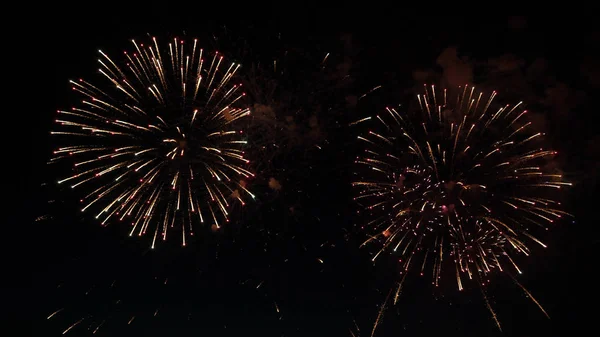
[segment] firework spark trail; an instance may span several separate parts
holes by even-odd
[[[97,331],[102,327],[105,322],[105,320],[104,320],[98,325],[96,325],[98,326],[94,329],[92,334],[96,334]]]
[[[64,335],[65,334],[82,322],[85,318],[86,317],[82,318],[77,321],[71,325],[65,330],[61,333]]]
[[[544,314],[549,320],[550,318],[550,316],[549,315],[542,306],[533,296],[523,285],[514,278],[514,276],[510,275],[510,276],[516,285],[519,286],[520,289],[524,291],[524,292],[538,307]]]
[[[50,314],[47,318],[48,319],[52,318],[54,316],[60,312],[64,310],[64,308],[60,308],[62,309],[59,309]]]
[[[353,328],[349,328],[350,335],[353,337],[359,337],[360,335],[360,329],[358,325],[354,319],[352,319],[354,326]],[[355,329],[356,333],[354,333],[354,331]],[[354,330],[352,329],[354,328]]]
[[[377,90],[382,88],[382,85],[378,85],[359,97],[358,100],[360,100],[364,98],[368,95],[372,93]]]
[[[402,279],[396,289],[399,294],[407,273],[414,270],[423,275],[428,270],[432,272],[434,285],[439,286],[443,272],[454,276],[458,289],[463,290],[465,280],[475,278],[484,282],[490,272],[521,272],[513,257],[520,254],[529,255],[529,245],[533,243],[546,247],[531,231],[536,228],[548,229],[549,224],[569,214],[561,210],[556,193],[572,183],[563,181],[561,175],[551,171],[546,165],[557,152],[542,148],[538,140],[543,134],[532,130],[532,124],[525,118],[527,111],[521,109],[521,103],[494,108],[495,91],[489,96],[475,91],[474,87],[459,88],[456,94],[426,86],[425,93],[417,96],[419,108],[415,113],[400,113],[394,108],[386,108],[385,113],[371,117],[378,127],[357,138],[367,146],[364,155],[358,157],[356,163],[367,170],[359,170],[360,179],[352,184],[359,190],[355,200],[364,206],[370,221],[363,226],[372,236],[362,245],[378,240],[382,247],[373,257],[374,262],[384,250],[392,250],[400,255]],[[497,323],[495,312],[488,306]],[[357,124],[367,120],[363,119],[352,124]]]
[[[57,148],[52,162],[67,157],[75,159],[74,174],[59,181],[74,188],[87,186],[90,193],[82,199],[83,211],[97,206],[96,218],[101,219],[103,225],[114,219],[122,220],[131,219],[131,235],[143,235],[149,231],[153,234],[152,248],[158,238],[166,240],[169,229],[176,225],[180,228],[182,245],[186,245],[186,238],[194,233],[193,223],[207,221],[218,228],[229,219],[228,209],[236,200],[243,205],[246,196],[255,197],[245,186],[245,181],[254,175],[244,167],[250,162],[244,156],[245,137],[242,130],[236,129],[236,121],[250,114],[250,110],[242,102],[241,84],[231,84],[241,65],[235,63],[227,64],[218,52],[210,55],[198,47],[196,39],[190,44],[176,38],[163,50],[153,37],[151,43],[145,45],[132,40],[134,51],[124,53],[124,62],[113,61],[106,53],[100,51],[100,72],[106,85],[94,85],[82,79],[70,82],[74,91],[83,96],[83,100],[69,111],[58,111],[57,122],[61,129],[51,133],[72,144]]]
[[[391,295],[391,288],[386,297],[386,298],[382,304],[381,305],[376,320],[375,320],[371,334],[371,337],[373,337],[378,326],[381,322],[383,318],[386,307],[388,302]]]

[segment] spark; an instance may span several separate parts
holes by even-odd
[[[50,319],[51,318],[63,310],[64,310],[64,308],[60,308],[62,309],[59,309],[54,312],[47,317],[47,319]]]
[[[349,124],[347,125],[350,126],[357,125],[357,124],[368,121],[369,120],[371,120],[371,117],[367,117],[356,121]]]
[[[383,319],[383,318],[387,303],[389,300],[391,293],[391,289],[385,300],[381,305],[376,319],[374,323],[373,328],[371,333],[371,337],[373,337],[378,326],[381,322]]]
[[[358,100],[359,100],[365,97],[375,91],[383,87],[381,86],[383,85],[379,85],[375,87],[369,90],[369,91],[364,94],[360,96]]]
[[[85,318],[82,318],[80,319],[74,323],[65,330],[64,330],[62,334],[64,335],[65,334],[82,322]]]
[[[105,320],[104,320],[94,329],[93,334],[97,334],[95,333],[102,327],[105,322]]]

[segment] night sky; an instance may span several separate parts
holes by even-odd
[[[434,290],[429,281],[416,278],[407,283],[397,305],[388,307],[374,336],[573,336],[593,325],[597,315],[596,251],[599,247],[595,199],[600,152],[595,96],[600,88],[600,56],[594,47],[600,45],[600,33],[587,18],[565,20],[516,17],[428,17],[330,13],[311,14],[266,12],[256,16],[208,10],[148,6],[141,12],[118,9],[97,11],[71,7],[48,24],[46,67],[55,69],[44,89],[56,98],[38,104],[32,135],[33,174],[29,179],[27,206],[15,212],[14,222],[30,228],[35,254],[30,270],[32,299],[25,328],[30,336],[58,336],[75,322],[84,319],[65,336],[89,336],[104,321],[94,336],[367,336],[389,291],[398,281],[398,266],[391,258],[370,262],[375,247],[358,248],[367,235],[358,229],[357,205],[352,201],[352,162],[360,148],[356,141],[357,131],[347,128],[348,123],[373,114],[388,105],[403,102],[426,83],[453,85],[472,83],[485,90],[496,90],[506,102],[525,101],[560,156],[556,160],[574,186],[566,194],[565,208],[577,218],[560,223],[543,238],[549,248],[534,248],[530,257],[519,262],[525,273],[518,278],[552,316],[549,321],[509,278],[498,275],[487,289],[504,331],[499,333],[475,283],[460,293],[450,278],[448,284]],[[149,34],[165,40],[172,37],[197,38],[205,48],[219,51],[243,64],[243,70],[260,69],[288,51],[287,76],[273,78],[279,89],[271,102],[248,88],[255,105],[281,101],[284,109],[303,111],[294,116],[300,130],[309,130],[314,115],[320,131],[311,138],[283,132],[274,136],[282,146],[270,151],[250,150],[259,174],[252,184],[258,200],[237,211],[229,227],[217,233],[201,232],[185,248],[175,239],[150,250],[150,237],[129,237],[126,226],[117,223],[102,228],[92,216],[80,212],[78,191],[58,188],[55,183],[66,171],[46,165],[55,146],[49,132],[57,109],[68,108],[75,98],[67,82],[73,78],[97,79],[97,49],[116,55],[133,38],[142,40]],[[267,83],[259,70],[256,85]],[[329,52],[326,70],[319,66]],[[361,98],[377,85],[381,88]]]

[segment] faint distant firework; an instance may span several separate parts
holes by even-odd
[[[248,46],[244,48],[248,65],[242,77],[249,99],[252,103],[252,117],[247,119],[248,124],[247,131],[253,141],[251,150],[262,160],[253,162],[269,169],[288,162],[291,157],[294,163],[306,163],[307,152],[321,150],[328,141],[329,132],[335,128],[339,115],[347,111],[344,90],[351,82],[348,69],[333,44],[327,43],[328,48],[324,49],[304,40],[295,42],[293,37],[281,33],[277,34],[270,33],[265,39],[269,47],[258,49]]]
[[[130,235],[143,235],[149,231],[153,235],[152,248],[158,238],[167,239],[167,234],[178,228],[177,233],[185,247],[187,237],[194,234],[197,223],[205,223],[216,230],[229,220],[229,210],[233,203],[244,204],[247,197],[255,197],[245,186],[248,180],[254,176],[247,168],[249,161],[243,156],[247,140],[239,120],[251,114],[239,81],[235,83],[240,64],[227,62],[218,52],[209,53],[198,46],[197,40],[185,42],[177,38],[162,46],[153,37],[147,45],[131,40],[133,47],[116,60],[99,50],[100,74],[104,82],[93,84],[82,79],[70,82],[73,90],[82,96],[82,100],[68,110],[59,110],[56,120],[58,127],[52,134],[56,136],[59,145],[51,162],[68,158],[74,162],[73,173],[58,182],[76,188],[86,188],[87,194],[81,200],[84,211],[94,209],[95,215],[105,225],[112,220],[130,221],[131,228]]]
[[[252,171],[261,173],[249,185],[260,201],[258,215],[275,214],[284,218],[267,232],[278,235],[294,224],[307,222],[308,218],[315,219],[315,209],[306,207],[306,202],[317,195],[320,181],[311,178],[320,170],[329,169],[321,160],[326,154],[326,149],[339,129],[338,118],[348,111],[346,104],[346,89],[352,82],[337,45],[326,41],[320,44],[290,35],[267,29],[258,28],[242,32],[227,31],[218,37],[218,44],[226,46],[225,50],[236,50],[236,55],[243,55],[245,70],[241,77],[249,101],[252,105],[252,115],[244,121],[246,134],[251,144],[247,150],[248,155],[253,158]],[[256,45],[252,41],[254,36],[260,36]],[[261,221],[266,227],[273,222]]]
[[[570,185],[552,165],[552,159],[558,152],[544,148],[542,140],[543,133],[535,131],[521,103],[497,107],[494,103],[496,91],[488,95],[468,86],[450,90],[426,86],[424,94],[416,96],[419,108],[407,111],[387,108],[380,114],[360,120],[352,125],[373,120],[373,128],[358,139],[365,145],[364,153],[356,159],[358,180],[353,183],[357,191],[355,200],[361,204],[368,219],[362,228],[370,234],[365,244],[372,241],[380,242],[380,248],[373,258],[373,262],[385,251],[389,250],[400,256],[401,276],[395,295],[394,302],[399,297],[406,275],[431,273],[434,285],[439,286],[443,275],[452,276],[459,290],[463,290],[464,279],[475,280],[480,285],[487,305],[496,323],[500,326],[483,288],[492,272],[522,273],[515,260],[516,255],[529,255],[531,242],[546,247],[533,233],[548,229],[548,225],[569,214],[561,210],[559,199],[561,189]],[[538,302],[513,278],[542,310]]]

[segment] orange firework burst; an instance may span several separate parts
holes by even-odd
[[[386,108],[385,113],[358,121],[375,120],[380,131],[372,130],[358,139],[366,144],[366,151],[355,161],[361,168],[358,173],[361,178],[352,184],[359,190],[355,199],[363,205],[371,220],[364,226],[371,234],[365,244],[371,241],[381,241],[381,249],[374,255],[373,262],[384,251],[389,249],[401,255],[402,276],[396,292],[396,299],[401,290],[405,276],[413,270],[422,275],[427,269],[432,272],[434,286],[438,286],[443,274],[454,275],[458,289],[462,291],[464,279],[475,279],[482,287],[491,272],[515,271],[521,273],[514,256],[520,254],[529,255],[529,243],[545,246],[534,234],[537,228],[547,229],[547,225],[568,214],[561,210],[557,197],[562,188],[572,184],[563,181],[561,174],[547,165],[556,152],[544,149],[540,140],[544,134],[532,130],[531,122],[526,119],[527,111],[521,109],[522,103],[494,108],[495,91],[490,95],[477,92],[474,87],[459,88],[454,94],[430,86],[423,95],[418,95],[419,108],[412,112],[399,112],[394,108]],[[486,302],[498,325],[495,314],[486,298]]]
[[[73,187],[88,187],[88,194],[82,198],[83,211],[96,208],[95,215],[105,225],[112,219],[131,220],[131,234],[141,235],[149,231],[153,234],[152,248],[158,236],[165,240],[172,227],[180,228],[182,244],[186,245],[186,235],[193,235],[195,222],[209,222],[209,226],[220,227],[223,221],[228,221],[228,207],[235,202],[243,204],[246,196],[255,197],[245,187],[244,180],[254,175],[245,168],[249,161],[244,158],[245,135],[237,126],[237,121],[250,114],[250,110],[244,103],[241,85],[233,83],[240,64],[226,62],[218,52],[210,54],[197,46],[197,39],[188,44],[176,38],[162,48],[154,38],[145,46],[132,40],[133,51],[123,53],[122,62],[115,61],[100,50],[100,72],[105,83],[96,85],[83,80],[71,81],[72,89],[83,96],[83,100],[69,111],[58,111],[57,123],[61,128],[51,133],[60,137],[60,142],[70,144],[56,148],[54,161],[63,158],[72,158],[74,162],[74,173],[58,182]]]

